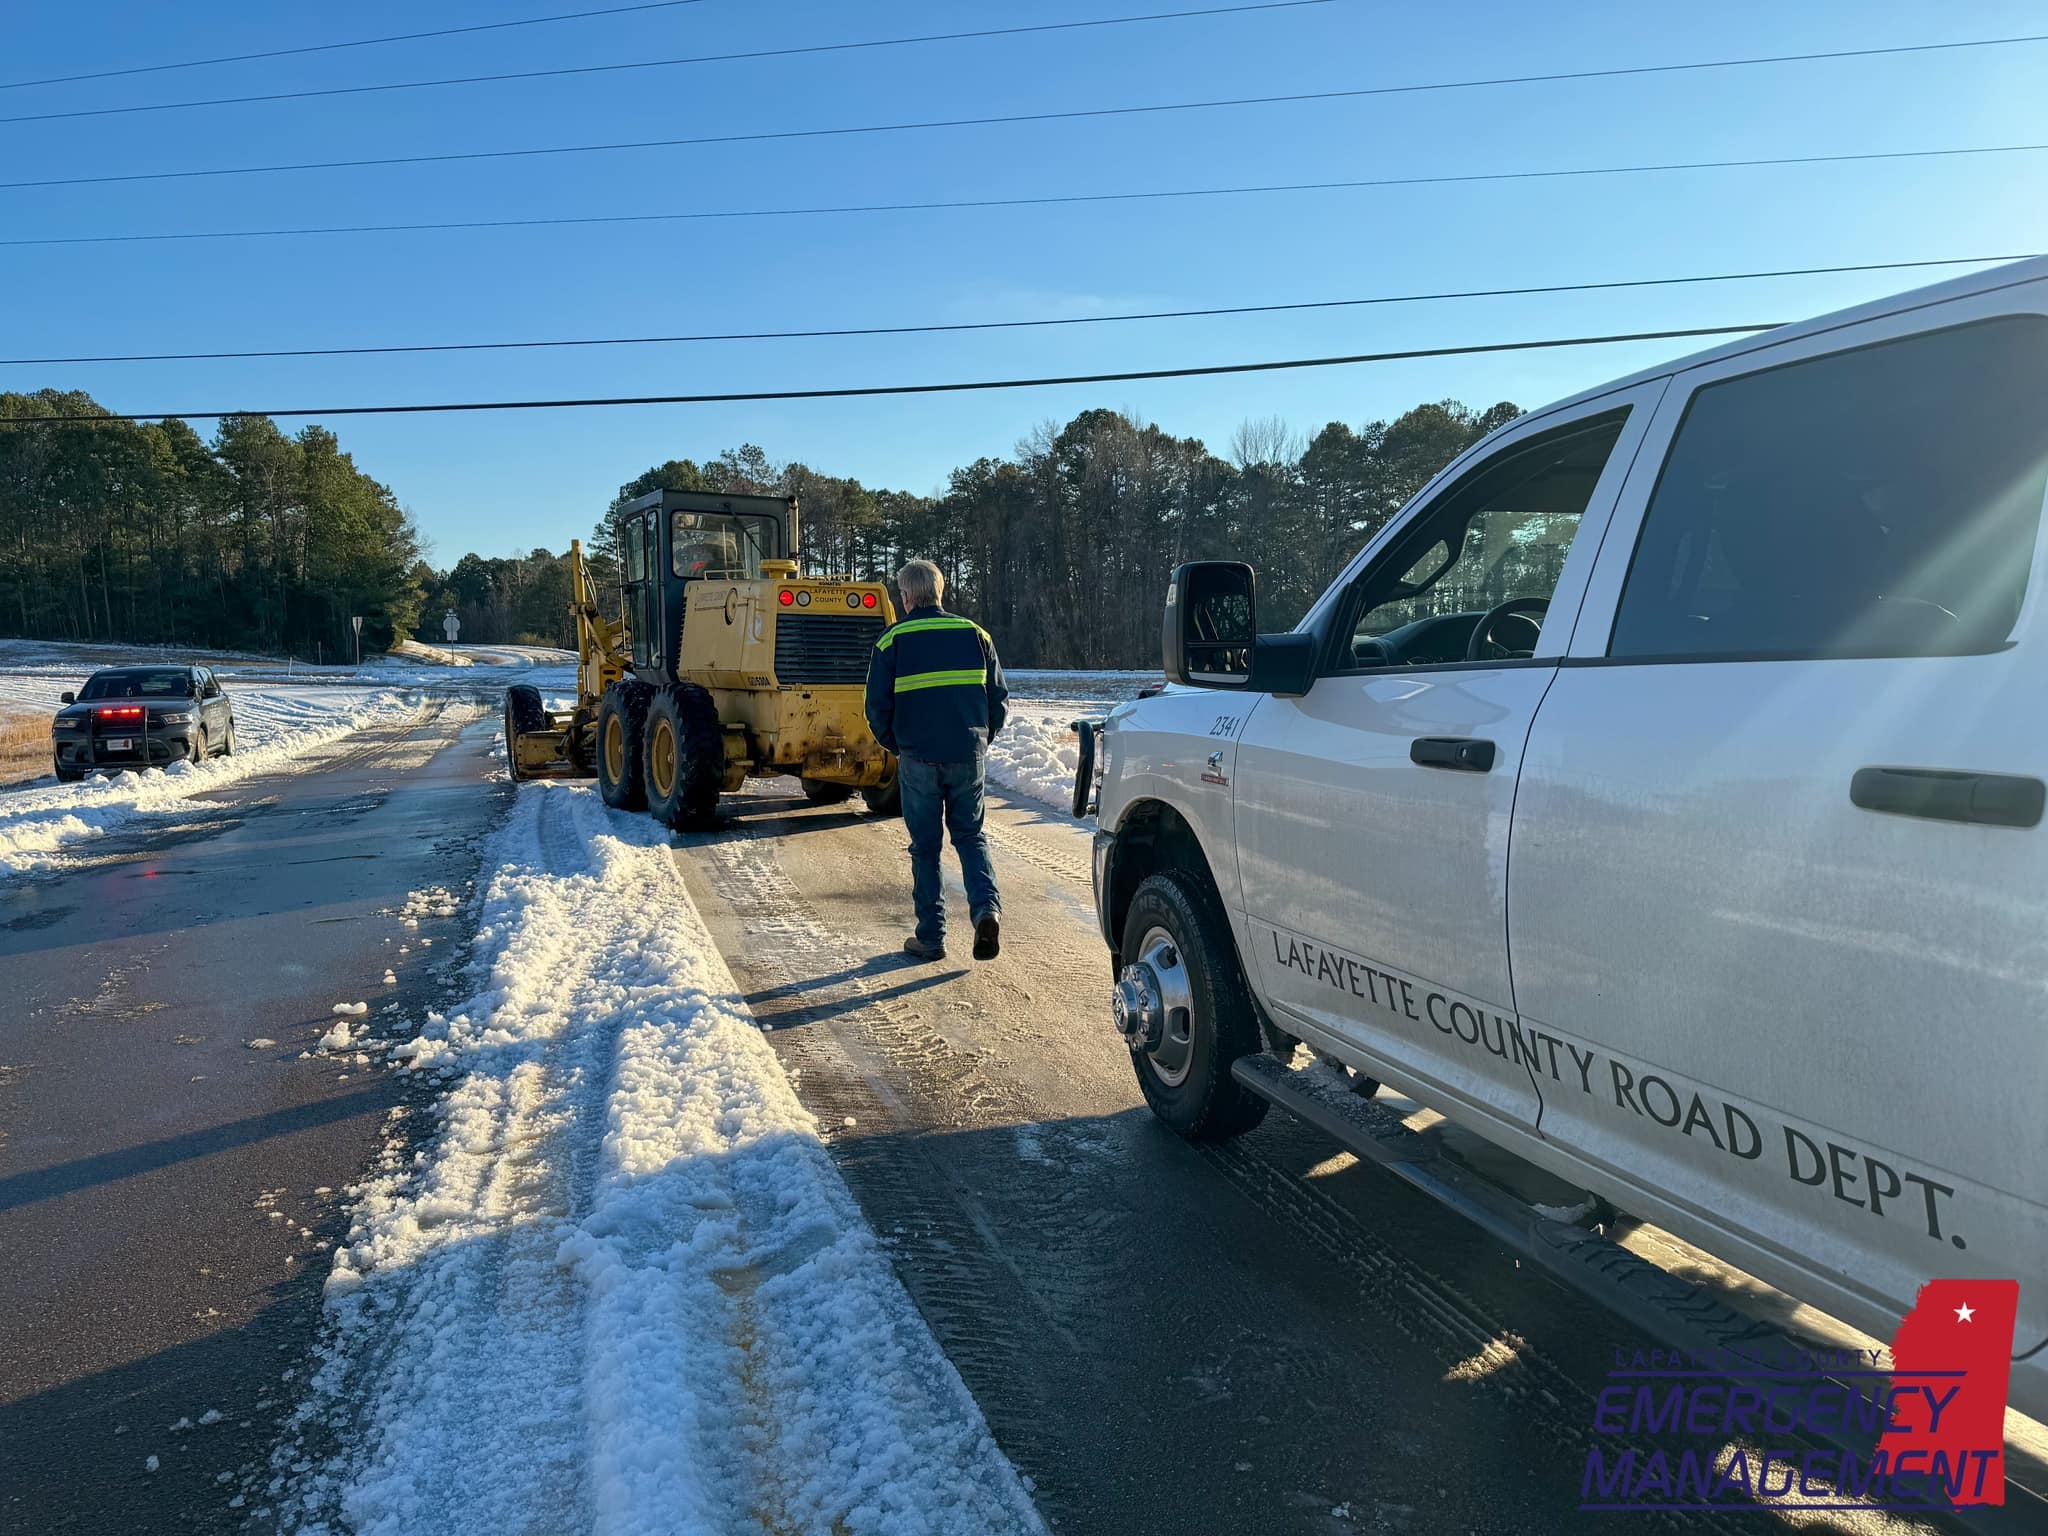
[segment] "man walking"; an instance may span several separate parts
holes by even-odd
[[[983,827],[985,751],[1005,723],[1007,690],[992,639],[976,623],[943,610],[944,577],[932,562],[914,558],[896,577],[905,613],[876,643],[867,678],[865,713],[878,742],[897,756],[903,814],[910,837],[916,928],[903,950],[924,961],[944,958],[946,917],[940,868],[943,834],[948,831],[960,861],[974,929],[972,954],[977,961],[996,958],[1000,948],[1000,902]]]

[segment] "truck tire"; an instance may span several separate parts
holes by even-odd
[[[646,713],[644,782],[648,810],[662,824],[681,830],[701,830],[715,823],[724,776],[724,733],[710,692],[695,684],[676,683],[656,693]]]
[[[503,705],[504,731],[510,776],[516,783],[526,777],[520,769],[516,744],[519,737],[531,731],[546,727],[547,716],[539,691],[531,685],[514,685],[506,690]]]
[[[1144,1096],[1157,1118],[1190,1141],[1222,1141],[1252,1128],[1264,1118],[1268,1102],[1241,1086],[1232,1075],[1233,1062],[1262,1048],[1258,1020],[1226,917],[1204,880],[1183,870],[1168,870],[1148,876],[1133,895],[1118,956],[1124,968],[1143,966],[1162,984],[1156,992],[1164,1017],[1157,1047],[1133,1050],[1133,1064]]]
[[[861,789],[861,794],[867,810],[877,817],[894,818],[902,815],[901,790],[900,781],[892,762],[888,776],[879,784]]]
[[[806,799],[813,805],[834,805],[844,803],[854,794],[854,787],[845,784],[806,778],[800,780]]]
[[[633,679],[614,683],[599,701],[595,727],[598,788],[605,805],[618,810],[645,809],[643,733],[651,688]]]

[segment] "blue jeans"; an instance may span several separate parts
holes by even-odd
[[[932,943],[944,942],[946,919],[940,864],[944,833],[949,832],[961,865],[973,920],[1000,912],[1000,902],[984,830],[984,762],[933,763],[905,757],[899,760],[902,810],[910,839],[917,938]]]

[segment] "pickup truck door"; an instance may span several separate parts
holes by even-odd
[[[1457,1103],[1514,1126],[1535,1119],[1533,1044],[1518,1033],[1509,978],[1505,914],[1507,831],[1526,732],[1569,637],[1596,547],[1661,384],[1622,391],[1511,426],[1456,462],[1366,551],[1305,622],[1327,635],[1322,670],[1302,698],[1263,697],[1244,728],[1233,767],[1246,942],[1261,995],[1286,1028],[1450,1109]],[[1491,642],[1471,643],[1482,609],[1498,613]]]
[[[2035,283],[1866,321],[1711,363],[1675,376],[1597,560],[1570,653],[1535,718],[1514,811],[1507,893],[1515,995],[1525,1024],[1567,1040],[1590,1069],[1550,1099],[1542,1128],[1603,1171],[1613,1199],[1883,1337],[1929,1277],[2020,1276],[2020,1349],[2048,1335],[2048,1032],[2048,828],[2039,824],[2048,762],[2039,527],[2048,468],[2048,284]]]

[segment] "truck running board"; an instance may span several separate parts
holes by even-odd
[[[1489,1179],[1442,1155],[1431,1141],[1407,1127],[1391,1109],[1352,1093],[1347,1085],[1312,1068],[1297,1071],[1270,1054],[1240,1057],[1233,1065],[1233,1076],[1243,1087],[1320,1129],[1351,1151],[1472,1221],[1511,1252],[1612,1311],[1663,1347],[1675,1346],[1738,1370],[1742,1357],[1786,1358],[1816,1346],[1731,1308],[1705,1290],[1664,1270],[1602,1236],[1543,1215]],[[2043,1530],[2048,1503],[2009,1479],[2005,1507],[1973,1506],[1939,1515],[1985,1536]],[[1871,1448],[1846,1437],[1835,1442],[1863,1455]],[[1852,1380],[1836,1382],[1854,1392],[1866,1390]],[[2016,1468],[2008,1445],[2008,1474]]]

